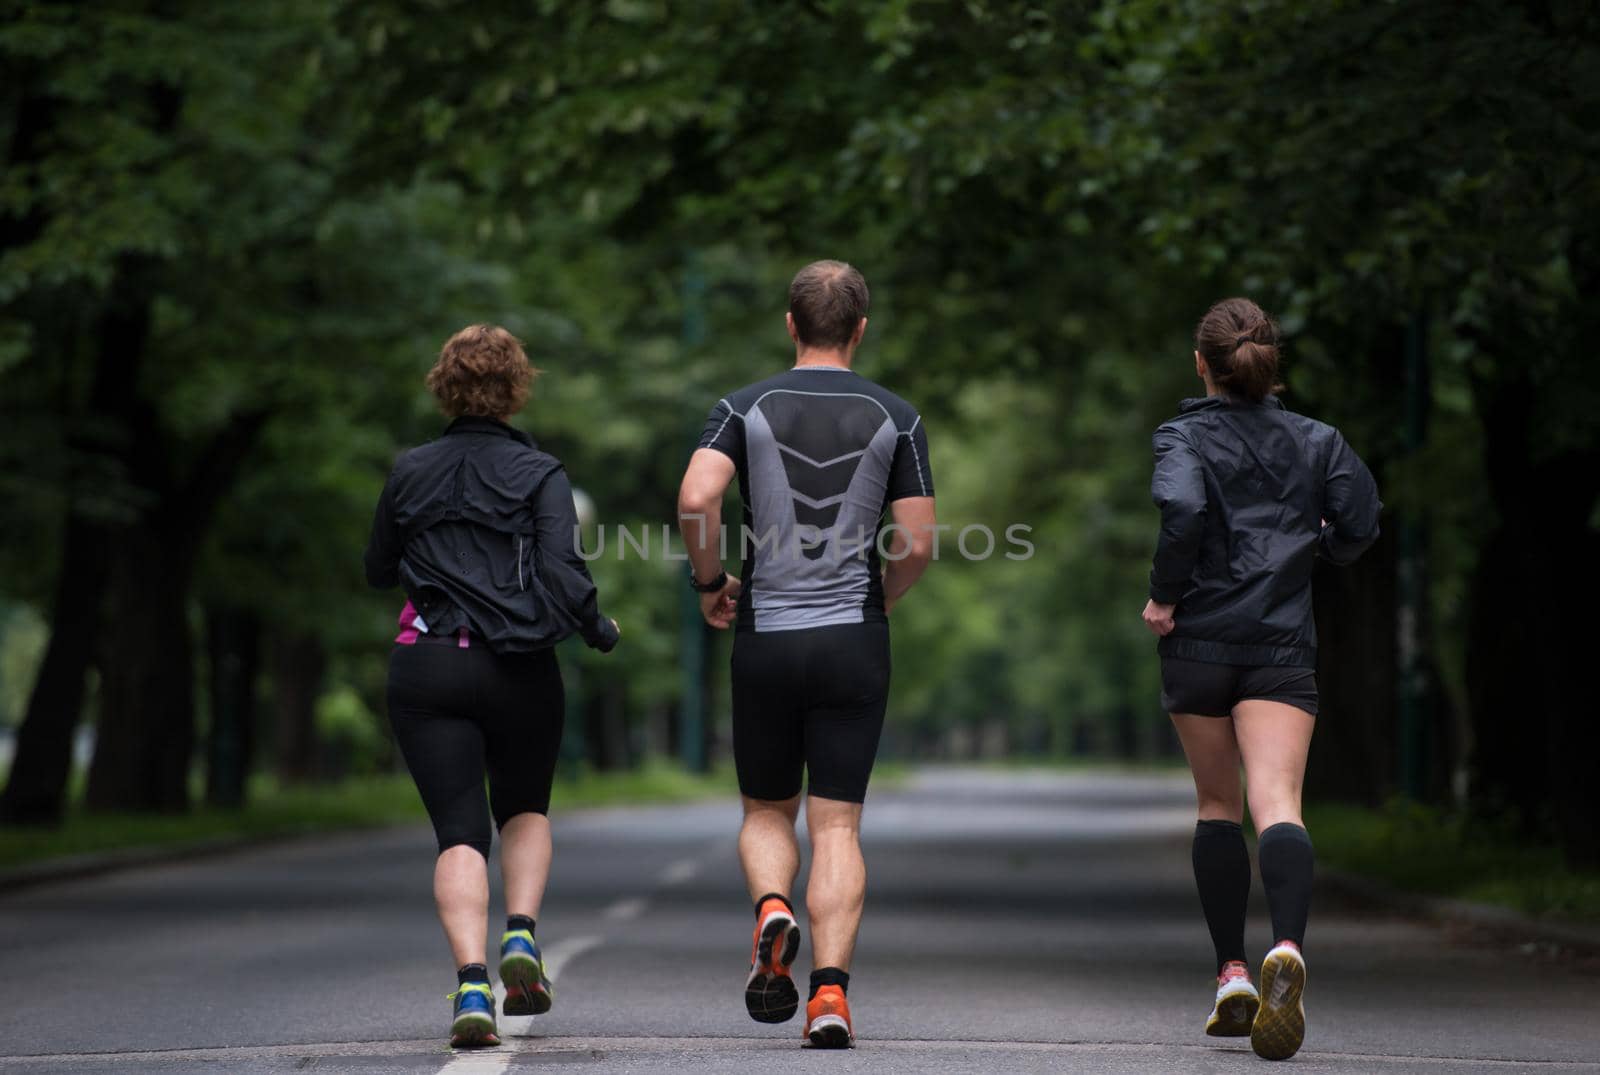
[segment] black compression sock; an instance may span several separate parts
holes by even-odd
[[[814,999],[820,987],[827,985],[836,985],[840,987],[841,991],[847,994],[850,974],[836,967],[824,967],[813,970],[810,975],[810,990],[809,997]]]
[[[1298,825],[1286,822],[1273,825],[1259,834],[1258,849],[1261,873],[1271,915],[1274,941],[1289,940],[1302,947],[1309,911],[1314,870],[1314,851],[1306,830]]]
[[[535,921],[531,916],[517,915],[510,915],[507,919],[506,931],[526,930],[532,935],[535,930]]]
[[[788,897],[773,891],[762,896],[755,901],[754,908],[757,915],[761,913],[762,906],[767,900],[774,899],[780,900],[792,916],[794,912],[793,906]]]
[[[1214,944],[1218,973],[1228,961],[1245,961],[1244,932],[1251,878],[1250,858],[1240,824],[1231,821],[1207,819],[1197,822],[1192,845],[1193,869],[1203,911]]]
[[[463,965],[458,970],[458,985],[464,985],[470,983],[487,983],[489,979],[486,965],[478,963]]]

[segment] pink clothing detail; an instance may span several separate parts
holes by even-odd
[[[415,608],[408,599],[401,610],[398,621],[401,630],[394,640],[397,644],[411,645],[416,643],[420,633],[414,625],[417,614]]]
[[[421,633],[415,625],[418,614],[408,598],[399,615],[398,622],[401,628],[394,640],[395,644],[411,645],[416,643]],[[458,630],[458,648],[470,648],[469,631],[463,627]]]

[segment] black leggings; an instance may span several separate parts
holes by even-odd
[[[496,829],[521,812],[547,814],[562,732],[565,697],[558,663],[551,649],[529,654],[497,655],[481,643],[459,649],[453,639],[394,646],[389,665],[388,710],[395,737],[433,824],[440,851],[465,843],[487,857],[492,840],[491,813]],[[486,799],[484,789],[486,771],[490,790]]]

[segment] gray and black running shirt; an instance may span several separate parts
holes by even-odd
[[[797,367],[723,397],[711,410],[698,447],[716,449],[733,459],[745,508],[743,534],[727,533],[728,546],[737,542],[743,561],[738,629],[766,632],[885,620],[878,547],[884,515],[892,500],[934,495],[927,440],[920,417],[911,405],[870,380],[840,367]]]

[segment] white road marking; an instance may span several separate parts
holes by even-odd
[[[508,1070],[516,1054],[508,1049],[501,1048],[490,1051],[486,1050],[465,1051],[457,1053],[439,1069],[439,1075],[500,1075]]]
[[[640,917],[647,906],[647,899],[640,897],[633,897],[619,900],[607,907],[602,913],[602,918],[608,921],[629,921]]]
[[[698,861],[694,859],[683,859],[668,865],[659,876],[659,883],[664,886],[673,886],[685,883],[691,879],[698,873],[699,867]]]
[[[558,996],[560,991],[559,978],[561,972],[569,963],[585,952],[604,943],[604,937],[592,935],[584,935],[562,939],[543,949],[543,957],[547,974],[556,985]]]

